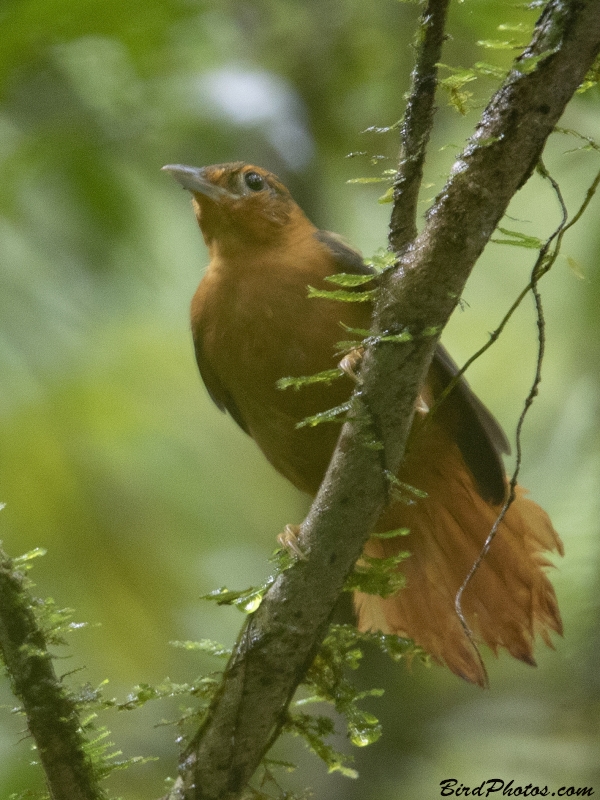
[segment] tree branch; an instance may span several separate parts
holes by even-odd
[[[0,548],[0,651],[12,683],[15,694],[23,704],[29,730],[34,739],[52,800],[105,800],[106,794],[98,788],[97,778],[85,751],[85,740],[82,734],[77,706],[67,695],[65,689],[55,673],[45,634],[40,627],[32,610],[35,604],[24,584],[24,574]]]
[[[421,16],[417,33],[417,54],[415,66],[412,73],[411,89],[400,132],[401,143],[398,170],[393,186],[394,202],[391,218],[389,239],[392,250],[398,254],[416,235],[417,206],[427,146],[433,124],[435,108],[434,103],[437,86],[438,65],[445,36],[445,26],[449,0],[429,0]]]
[[[388,474],[398,469],[412,420],[414,405],[441,331],[457,303],[472,268],[517,189],[525,183],[538,160],[546,140],[600,49],[600,2],[596,0],[554,0],[547,5],[535,29],[533,40],[487,107],[474,134],[454,166],[451,177],[428,214],[424,230],[403,252],[396,269],[389,275],[374,314],[374,335],[410,331],[414,337],[405,343],[378,342],[367,350],[360,373],[364,381],[353,398],[359,411],[344,426],[330,468],[302,528],[301,547],[309,557],[278,577],[256,612],[247,619],[224,675],[223,683],[203,725],[191,743],[181,764],[181,777],[169,797],[173,800],[230,800],[238,798],[285,719],[286,708],[326,632],[331,613],[344,582],[386,502],[389,487]],[[385,446],[383,453],[361,445],[365,423],[370,425]]]

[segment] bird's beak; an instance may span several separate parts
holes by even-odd
[[[182,187],[191,192],[201,194],[216,202],[219,202],[232,197],[230,192],[207,179],[204,168],[198,168],[185,165],[167,165],[162,167],[163,171],[169,172]]]

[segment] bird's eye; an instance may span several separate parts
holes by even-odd
[[[265,182],[262,176],[255,172],[251,171],[244,174],[244,181],[247,187],[252,191],[256,192],[260,191],[265,188]]]

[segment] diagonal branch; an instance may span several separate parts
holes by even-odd
[[[397,470],[412,420],[414,405],[440,333],[457,303],[472,268],[503,214],[513,194],[525,183],[538,160],[546,140],[600,49],[600,2],[596,0],[551,0],[543,11],[530,44],[488,106],[474,134],[454,166],[451,176],[428,215],[424,231],[406,248],[381,293],[373,321],[376,335],[408,329],[414,337],[404,344],[380,343],[367,350],[360,373],[364,381],[354,398],[364,409],[385,446],[384,454],[364,447],[358,434],[365,415],[346,422],[324,483],[303,525],[301,548],[310,556],[279,577],[256,612],[248,618],[226,670],[220,692],[182,761],[180,778],[169,797],[173,800],[233,800],[238,798],[283,723],[288,704],[327,629],[332,608],[387,498],[387,470]]]

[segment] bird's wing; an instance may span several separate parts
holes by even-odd
[[[194,335],[194,343],[196,359],[201,377],[211,398],[218,408],[223,412],[228,412],[235,421],[245,432],[250,433],[241,413],[233,399],[216,374],[204,354],[202,346],[202,341],[200,336]]]
[[[510,444],[501,426],[492,414],[471,389],[463,375],[457,385],[457,389],[472,408],[482,428],[498,453],[510,454],[511,450]],[[436,350],[434,359],[448,377],[448,382],[458,373],[459,368],[443,345],[439,344]]]
[[[498,503],[503,501],[506,493],[505,474],[500,454],[510,452],[510,445],[500,425],[490,412],[474,393],[465,378],[461,377],[440,411],[441,420],[450,427],[463,456],[476,481],[479,490],[483,498]],[[365,264],[360,253],[349,246],[338,235],[325,231],[319,231],[314,235],[320,242],[328,247],[340,272],[378,275],[372,268]],[[460,369],[440,343],[436,349],[428,379],[434,392],[434,398],[442,392]],[[359,291],[365,287],[357,287]]]
[[[366,264],[363,259],[361,253],[350,246],[338,235],[329,231],[319,230],[314,233],[314,237],[322,244],[328,248],[340,272],[353,274],[376,275],[375,270]]]
[[[463,456],[475,479],[479,490],[483,498],[496,503],[501,503],[505,498],[506,492],[505,473],[501,457],[501,453],[510,453],[510,445],[504,432],[495,418],[471,389],[465,378],[461,377],[458,383],[440,408],[440,415],[450,427]],[[459,370],[456,364],[443,346],[439,343],[435,353],[430,372],[433,377],[437,393],[444,390]]]

